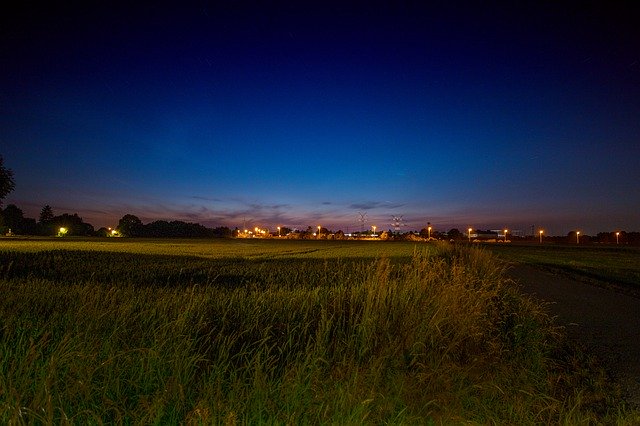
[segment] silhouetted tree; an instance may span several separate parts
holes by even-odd
[[[226,227],[217,227],[212,230],[213,237],[226,238],[228,238],[233,236],[233,232],[230,228]]]
[[[13,171],[4,167],[3,161],[4,161],[2,156],[0,156],[0,206],[2,205],[2,201],[15,187],[15,182],[13,178]]]
[[[281,227],[280,230],[280,236],[285,236],[292,232],[292,229],[288,227]],[[277,229],[275,232],[275,235],[277,235]]]
[[[39,232],[39,228],[34,218],[30,218],[27,217],[23,218],[22,227],[22,231],[23,235],[37,235]]]
[[[460,232],[457,228],[453,228],[449,230],[447,234],[450,239],[452,239],[456,240],[462,238],[462,234]]]
[[[139,218],[135,216],[130,214],[126,214],[119,221],[117,229],[120,234],[126,237],[138,237],[142,236],[144,226],[142,222]]]
[[[54,214],[52,209],[49,205],[45,205],[42,209],[39,218],[39,223],[44,224],[49,223],[54,218]]]
[[[105,227],[100,227],[95,233],[96,236],[101,237],[106,237],[110,236],[111,233],[109,229]]]
[[[39,228],[39,233],[42,235],[52,235],[55,233],[54,226],[52,222],[54,217],[54,213],[52,209],[49,205],[45,205],[42,209],[40,213],[38,224]]]
[[[67,235],[84,236],[90,236],[95,234],[94,227],[90,224],[86,223],[75,213],[72,215],[67,213],[54,217],[51,221],[52,227],[55,231],[62,227],[67,228]]]
[[[9,204],[2,212],[2,215],[5,228],[11,229],[12,233],[17,234],[24,234],[23,226],[24,222],[24,216],[23,211],[13,204]]]

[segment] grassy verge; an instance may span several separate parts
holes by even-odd
[[[76,250],[0,252],[0,419],[1,423],[171,423],[200,424],[221,423],[364,423],[421,424],[458,422],[514,424],[633,421],[635,414],[621,407],[601,376],[589,369],[588,361],[568,348],[539,305],[515,292],[491,256],[482,250],[443,245],[427,251],[417,250],[405,260],[363,256],[307,257],[303,255],[259,257],[234,256],[203,257]]]

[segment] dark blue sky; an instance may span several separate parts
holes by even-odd
[[[161,218],[194,221],[210,226],[324,226],[345,231],[359,229],[358,212],[367,212],[368,224],[389,229],[392,215],[403,215],[407,229],[420,229],[430,222],[442,231],[454,227],[529,229],[533,224],[552,234],[640,229],[640,2],[522,2],[472,2],[441,6],[359,2],[346,7],[317,1],[314,7],[283,3],[228,1],[133,7],[94,2],[27,8],[1,16],[0,85],[0,153],[15,175],[16,189],[4,202],[17,204],[32,218],[48,203],[56,214],[76,212],[94,226],[113,226],[127,212],[138,216],[145,222]]]

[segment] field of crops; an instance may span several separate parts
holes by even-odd
[[[442,244],[359,242],[223,240],[191,241],[165,240],[0,240],[0,247],[0,423],[100,423],[231,424],[370,423],[417,424],[465,422],[509,424],[605,422],[626,421],[636,414],[625,410],[603,376],[579,353],[569,347],[539,305],[519,295],[504,277],[501,264],[485,250]]]
[[[346,241],[266,239],[214,239],[210,240],[176,239],[145,239],[99,238],[89,239],[77,238],[35,238],[0,240],[0,248],[5,251],[34,252],[49,250],[72,250],[157,255],[170,255],[200,257],[211,259],[233,258],[241,259],[312,258],[326,259],[349,258],[409,258],[418,247],[424,250],[425,245],[417,245],[413,243],[388,243],[380,241]]]
[[[615,285],[623,286],[640,290],[640,247],[593,245],[578,245],[530,244],[526,245],[492,244],[484,247],[500,257],[509,261],[519,262],[570,274],[578,278],[592,279]]]

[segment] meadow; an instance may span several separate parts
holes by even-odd
[[[481,248],[441,244],[361,242],[233,240],[148,240],[2,239],[0,245],[0,422],[4,424],[101,424],[105,423],[218,424],[380,424],[451,424],[625,423],[640,419],[620,402],[617,391],[588,357],[569,345],[538,303],[518,293],[504,274],[505,264]]]
[[[574,278],[598,282],[627,289],[635,292],[640,291],[640,247],[611,245],[529,244],[488,244],[483,246],[499,257],[507,261],[523,263],[570,275]]]

